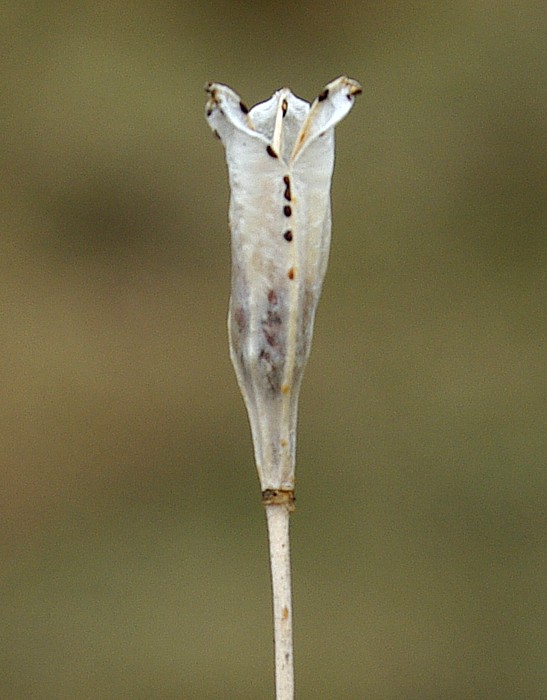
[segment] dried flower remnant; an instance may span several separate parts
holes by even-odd
[[[268,100],[248,109],[234,91],[222,84],[208,84],[207,119],[212,129],[219,134],[226,150],[231,192],[229,215],[232,239],[232,289],[229,318],[231,356],[250,419],[258,472],[262,489],[292,492],[294,488],[297,406],[302,375],[310,349],[315,312],[328,259],[331,226],[330,189],[334,160],[334,126],[348,113],[361,89],[356,81],[342,77],[327,85],[311,105],[285,88],[278,91]]]

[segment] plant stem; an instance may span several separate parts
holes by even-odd
[[[281,504],[265,505],[268,529],[272,585],[273,601],[276,700],[294,700],[294,674],[292,618],[291,583],[289,529],[290,508]]]

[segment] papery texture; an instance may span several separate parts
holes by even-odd
[[[312,104],[295,96],[286,88],[278,91],[268,100],[248,110],[234,91],[222,84],[208,84],[207,120],[225,146],[231,192],[229,214],[232,242],[232,284],[229,315],[230,352],[251,424],[257,466],[262,490],[292,491],[294,487],[297,407],[302,374],[310,349],[315,313],[328,260],[331,226],[330,188],[334,162],[334,127],[351,109],[354,96],[362,91],[356,81],[342,77],[328,84]]]

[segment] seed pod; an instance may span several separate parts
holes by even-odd
[[[330,188],[334,163],[334,127],[348,113],[361,89],[357,81],[341,77],[327,85],[311,105],[285,88],[278,91],[268,100],[248,109],[233,90],[222,84],[208,84],[207,121],[225,146],[231,192],[229,214],[232,243],[232,283],[229,316],[230,353],[250,420],[258,471],[262,492],[294,492],[294,480],[298,397],[304,368],[310,351],[315,313],[328,260],[331,230]]]

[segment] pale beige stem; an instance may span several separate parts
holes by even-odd
[[[280,504],[265,505],[268,529],[273,598],[276,700],[294,700],[294,674],[291,585],[289,530],[290,507]]]

